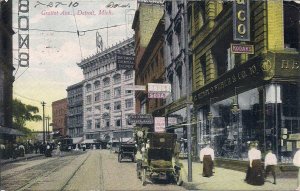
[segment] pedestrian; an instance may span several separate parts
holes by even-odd
[[[200,160],[202,164],[203,162],[203,169],[202,176],[205,177],[209,177],[213,175],[213,170],[214,164],[213,166],[214,156],[214,150],[208,145],[206,145],[206,147],[202,149],[201,148],[200,155]]]
[[[18,147],[19,152],[19,156],[22,157],[26,156],[25,155],[25,148],[23,144],[20,144]]]
[[[59,142],[57,146],[56,155],[61,156],[61,143]]]
[[[254,185],[263,185],[264,183],[263,169],[261,161],[261,151],[257,149],[257,144],[253,143],[251,144],[250,145],[250,149],[248,152],[249,165],[248,168],[246,175],[245,181],[249,184]]]
[[[300,191],[300,149],[298,149],[294,156],[293,160],[293,164],[297,167],[298,167],[298,174],[297,185],[297,189],[295,190]]]
[[[264,168],[265,166],[265,179],[266,179],[270,171],[272,173],[274,181],[273,180],[273,184],[276,184],[276,179],[275,168],[277,164],[277,159],[275,154],[273,154],[271,149],[269,149],[267,155],[265,157]]]
[[[50,144],[48,142],[46,146],[45,157],[52,157],[52,149]]]

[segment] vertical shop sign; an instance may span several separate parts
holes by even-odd
[[[249,0],[234,0],[233,3],[233,40],[238,41],[250,41],[250,5]]]
[[[154,128],[155,132],[165,132],[165,117],[155,117],[154,120]]]
[[[19,0],[18,3],[18,48],[18,58],[19,62],[18,62],[20,67],[29,67],[29,0]]]

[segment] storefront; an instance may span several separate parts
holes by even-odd
[[[198,145],[203,145],[209,143],[213,145],[217,156],[229,158],[247,159],[248,143],[251,141],[258,141],[259,149],[263,152],[270,148],[279,156],[282,162],[291,162],[291,157],[300,145],[300,104],[299,98],[300,94],[300,74],[299,53],[269,53],[255,57],[229,71],[217,79],[194,92],[193,95],[194,106],[198,123]]]

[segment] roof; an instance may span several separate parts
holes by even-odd
[[[23,136],[26,135],[22,132],[18,130],[12,128],[8,128],[6,127],[0,126],[0,134],[14,135],[19,136]]]

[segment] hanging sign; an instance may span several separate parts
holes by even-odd
[[[18,55],[18,63],[20,67],[29,67],[29,0],[19,0],[18,3],[18,44],[19,48]]]
[[[250,5],[249,0],[234,0],[233,3],[233,40],[238,41],[250,41]]]
[[[154,120],[154,131],[157,132],[165,132],[165,117],[155,117]]]

